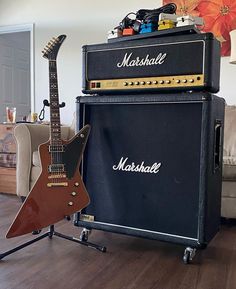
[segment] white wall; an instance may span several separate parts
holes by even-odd
[[[81,79],[82,75],[81,62],[81,48],[83,44],[99,43],[106,42],[106,35],[107,31],[115,27],[124,16],[129,12],[133,11],[135,12],[141,8],[156,8],[162,5],[162,0],[130,0],[125,2],[125,5],[119,1],[108,1],[102,0],[98,1],[68,0],[43,0],[39,1],[31,0],[0,0],[0,26],[31,23],[35,23],[35,82],[36,111],[39,112],[41,108],[43,99],[48,97],[48,64],[46,60],[41,57],[41,51],[45,45],[53,36],[57,36],[61,34],[66,34],[67,38],[59,52],[58,59],[58,72],[60,100],[66,102],[66,107],[61,110],[62,123],[70,123],[75,107],[75,97],[81,94]],[[236,84],[236,66],[228,64],[229,58],[222,59],[221,88],[219,95],[225,97],[227,103],[236,104],[236,95],[234,92],[234,81]]]

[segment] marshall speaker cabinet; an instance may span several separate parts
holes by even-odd
[[[101,94],[140,93],[164,91],[202,90],[216,93],[219,89],[220,61],[220,44],[210,32],[203,34],[194,34],[151,38],[94,45],[87,45],[83,47],[83,92],[86,94]]]
[[[205,246],[215,235],[219,228],[221,199],[222,151],[222,144],[224,113],[224,99],[207,93],[178,93],[180,94],[102,96],[85,96],[77,98],[77,130],[85,124],[91,124],[91,132],[84,155],[82,167],[83,178],[91,199],[90,205],[76,216],[75,225],[89,229],[97,229],[178,243],[196,248]]]

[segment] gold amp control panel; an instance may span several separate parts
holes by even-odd
[[[204,85],[204,74],[199,74],[197,75],[190,75],[170,76],[152,77],[138,78],[118,79],[96,80],[89,81],[87,89],[92,90],[119,90],[138,89],[169,88],[190,87],[188,88],[195,87],[200,87]]]

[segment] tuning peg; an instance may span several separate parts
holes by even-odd
[[[57,38],[53,37],[52,40],[55,44],[56,43],[60,40]]]

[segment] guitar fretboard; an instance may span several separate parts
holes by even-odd
[[[60,116],[59,101],[58,90],[57,69],[57,65],[55,60],[49,60],[49,77],[50,97],[50,141],[51,145],[59,145],[62,143],[61,138],[61,131]]]

